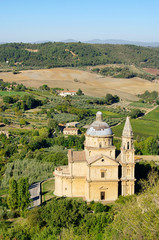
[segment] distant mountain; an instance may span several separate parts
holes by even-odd
[[[30,42],[33,43],[38,44],[43,43],[50,42],[52,41],[46,40],[42,40],[44,41],[40,41]]]
[[[134,45],[138,46],[151,47],[159,47],[159,42],[143,42],[133,41],[121,40],[109,39],[105,40],[97,39],[92,39],[94,40],[84,41],[80,41],[84,43],[95,44],[113,44],[128,45]],[[77,40],[71,39],[66,39],[68,40],[64,40],[60,42],[68,43],[73,42],[71,43],[75,42],[79,42]]]
[[[75,42],[79,42],[73,39],[66,39],[68,40],[63,40],[59,42],[69,43],[73,42],[71,43]]]
[[[112,44],[129,45],[133,45],[147,47],[159,47],[159,42],[147,42],[133,41],[113,39],[102,40],[100,39],[94,39],[86,41],[80,41],[73,39],[65,39],[67,40],[57,41],[51,41],[47,40],[39,41],[30,42],[30,43],[34,43],[38,44],[50,42],[56,42],[71,43],[75,43],[79,42],[93,44]],[[0,46],[2,44],[8,43],[6,42],[0,42]]]
[[[115,44],[128,45],[126,44],[130,45],[134,45],[148,47],[159,47],[159,42],[142,42],[134,41],[120,40],[110,39],[106,40],[94,39],[93,40],[85,41],[85,43],[96,44]]]

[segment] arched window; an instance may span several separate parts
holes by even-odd
[[[127,149],[129,149],[129,142],[127,142]]]
[[[99,148],[102,148],[102,144],[100,142],[99,144]]]

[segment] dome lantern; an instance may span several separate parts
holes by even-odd
[[[98,111],[96,114],[96,121],[102,122],[103,120],[102,112]]]

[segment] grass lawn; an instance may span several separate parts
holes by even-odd
[[[159,135],[159,122],[149,121],[151,120],[137,119],[132,119],[131,122],[132,127],[134,135],[134,139],[135,138],[138,136],[142,137],[143,136],[147,137],[152,136]],[[115,136],[120,137],[121,137],[123,129],[125,123],[123,123],[117,126],[112,129]]]
[[[104,110],[100,110],[103,114],[103,117],[117,118],[121,118],[126,116],[125,115],[118,113],[116,113]],[[90,110],[94,113],[96,114],[99,110],[98,109],[88,109]]]
[[[54,197],[54,194],[53,194],[55,186],[55,180],[53,179],[49,180],[48,180],[42,183],[42,203],[43,203],[49,200]]]
[[[145,116],[144,115],[143,119],[156,121],[159,122],[159,107],[158,107],[152,111]]]

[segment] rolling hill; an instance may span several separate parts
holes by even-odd
[[[58,42],[54,43],[50,42],[37,44],[23,43],[16,43],[0,44],[0,69],[2,70],[8,67],[19,66],[20,69],[41,68],[66,67],[88,66],[89,65],[93,66],[103,64],[122,64],[135,65],[139,67],[150,68],[159,68],[159,48],[142,47],[133,45],[124,45],[102,44],[92,44],[77,42],[79,43],[70,43]]]

